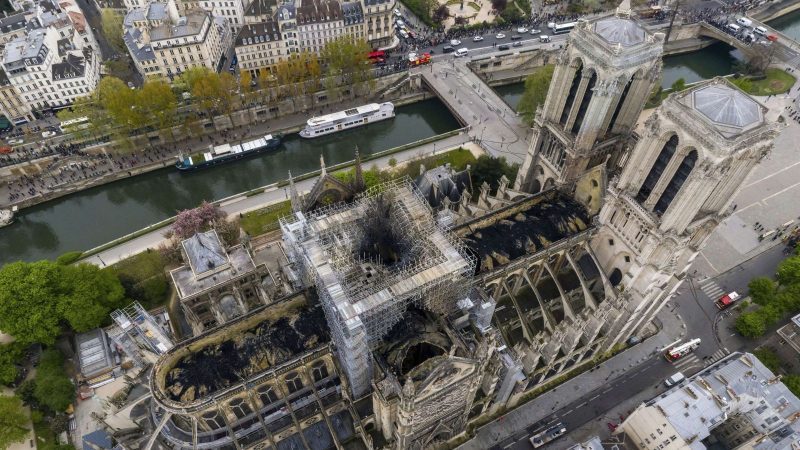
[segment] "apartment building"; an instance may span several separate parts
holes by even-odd
[[[190,9],[180,14],[173,0],[166,3],[151,3],[145,7],[135,9],[126,15],[124,21],[124,38],[138,71],[144,76],[162,76],[172,79],[192,67],[207,67],[212,70],[218,70],[231,44],[231,33],[224,17],[214,17],[210,12],[200,9]]]
[[[262,23],[244,25],[236,38],[236,52],[240,72],[249,71],[252,77],[256,78],[260,69],[265,68],[270,68],[282,60],[288,57],[289,51],[281,35],[278,23],[271,20]]]

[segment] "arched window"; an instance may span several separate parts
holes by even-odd
[[[664,145],[658,157],[651,168],[644,182],[641,186],[637,194],[636,199],[639,203],[645,202],[658,182],[662,174],[675,152],[678,145],[678,139],[677,135],[672,135]]]
[[[320,360],[316,365],[312,367],[312,371],[315,382],[318,382],[328,377],[328,372],[326,364]]]
[[[615,268],[609,277],[609,280],[613,286],[616,286],[621,282],[622,278],[622,273],[619,268]]]
[[[221,416],[217,411],[213,411],[202,414],[202,418],[206,425],[209,429],[214,430],[222,428],[226,426],[224,420]]]
[[[631,78],[626,85],[620,97],[608,126],[607,132],[612,132],[616,121],[621,110],[626,100],[629,91],[634,80],[634,77]]]
[[[663,214],[667,209],[690,174],[697,160],[697,150],[693,150],[686,155],[656,204],[654,208],[654,212],[659,215]]]
[[[295,373],[290,373],[286,378],[285,382],[289,393],[293,393],[298,391],[303,388],[303,384],[299,374]]]
[[[574,134],[577,134],[580,130],[582,123],[593,95],[593,89],[597,80],[597,73],[593,71],[580,104],[578,112],[575,121],[570,131]]]
[[[258,394],[261,401],[264,406],[268,405],[278,400],[278,396],[272,386],[268,385],[264,385],[258,389]]]
[[[580,84],[582,77],[582,63],[579,62],[578,66],[575,70],[575,74],[571,84],[569,92],[559,121],[562,125],[566,124],[568,118]]]
[[[252,411],[250,407],[247,403],[245,399],[241,398],[236,398],[229,403],[229,406],[234,414],[238,419],[244,419],[248,415],[252,413]]]

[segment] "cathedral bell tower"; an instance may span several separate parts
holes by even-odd
[[[779,127],[769,110],[722,78],[717,78],[670,96],[647,120],[638,141],[618,178],[611,182],[599,218],[600,228],[592,243],[601,266],[613,285],[624,285],[625,310],[611,334],[622,340],[651,320],[684,279],[689,267],[714,229],[731,211],[730,204],[754,167],[771,149]]]
[[[630,17],[630,8],[625,1],[614,15],[589,21],[580,20],[570,36],[565,48],[558,57],[545,104],[537,112],[533,125],[533,134],[528,153],[515,183],[515,189],[533,193],[558,185],[565,185],[575,180],[587,170],[605,162],[608,157],[614,165],[626,139],[633,128],[660,75],[663,44],[663,34],[651,34]]]

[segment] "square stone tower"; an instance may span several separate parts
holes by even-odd
[[[600,229],[592,243],[600,263],[613,285],[624,284],[627,309],[616,325],[616,336],[623,339],[652,318],[684,279],[689,266],[717,225],[730,214],[729,206],[755,165],[771,150],[779,125],[773,121],[777,115],[722,78],[716,78],[670,96],[649,118],[619,177],[611,182],[599,217]]]
[[[533,193],[558,185],[562,186],[574,181],[587,170],[611,159],[611,163],[615,162],[644,105],[660,75],[663,35],[649,33],[631,17],[629,8],[621,6],[615,15],[589,21],[581,20],[572,32],[565,48],[558,58],[544,106],[537,112],[533,125],[533,135],[527,156],[516,180],[515,189]]]

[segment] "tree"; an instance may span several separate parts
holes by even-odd
[[[753,351],[753,353],[768,369],[774,373],[777,373],[781,366],[781,362],[777,354],[773,351],[768,348],[760,348]]]
[[[795,396],[800,396],[800,375],[790,374],[783,377],[781,381]]]
[[[123,306],[125,302],[124,289],[119,280],[113,272],[102,270],[93,264],[80,264],[66,267],[70,280],[68,293],[63,298],[59,305],[61,316],[68,321],[72,329],[78,332],[85,332],[97,327],[107,321],[109,312]]]
[[[18,373],[16,365],[22,357],[25,346],[13,341],[12,343],[0,345],[0,384],[8,385],[16,379]]]
[[[736,330],[742,335],[749,338],[754,338],[762,336],[766,330],[766,324],[762,316],[757,312],[747,312],[740,315],[737,319],[735,325]]]
[[[779,264],[776,278],[779,283],[784,286],[800,283],[800,256],[793,256],[786,259]]]
[[[328,63],[328,77],[332,77],[343,85],[349,84],[358,87],[362,86],[366,83],[372,81],[373,75],[372,67],[368,59],[368,55],[371,49],[367,42],[363,39],[354,40],[349,37],[343,36],[327,43],[324,47],[321,53],[322,59]]]
[[[112,9],[106,8],[101,9],[101,27],[103,34],[107,39],[110,45],[118,52],[122,53],[126,52],[126,46],[123,37],[123,16],[118,12]]]
[[[0,448],[9,448],[11,444],[21,442],[27,437],[29,430],[28,426],[29,420],[25,411],[19,398],[12,396],[0,396]]]
[[[197,233],[205,231],[211,228],[215,222],[225,217],[224,212],[216,205],[206,202],[204,202],[196,208],[180,211],[177,216],[171,228],[173,235],[177,238],[182,240],[190,237]]]
[[[55,412],[61,412],[67,409],[74,399],[75,395],[75,388],[65,372],[63,355],[56,348],[49,348],[43,352],[37,371],[36,380],[34,391],[34,396],[39,403],[44,406]]]
[[[60,332],[62,321],[66,321],[77,331],[84,331],[98,326],[105,321],[110,310],[121,306],[124,290],[116,277],[104,272],[93,266],[84,264],[65,266],[49,261],[40,261],[33,263],[20,262],[8,264],[0,269],[0,329],[12,335],[20,345],[35,343],[52,344]]]
[[[250,98],[250,94],[252,90],[252,84],[253,80],[249,70],[245,70],[240,72],[239,81],[240,91],[247,102]]]
[[[436,8],[432,16],[432,19],[435,23],[440,24],[450,17],[450,12],[446,5],[441,4],[438,8]]]
[[[57,306],[60,302],[64,292],[63,266],[47,261],[40,261],[33,263],[19,262],[8,264],[0,268],[0,329],[16,338],[18,342],[26,344],[37,343],[52,344],[60,331],[60,316]]]
[[[776,288],[775,284],[771,279],[764,277],[758,277],[751,280],[748,286],[750,295],[754,303],[764,306],[773,301],[776,293]]]
[[[518,106],[518,111],[528,123],[532,122],[535,116],[536,109],[545,102],[554,70],[554,65],[547,65],[538,69],[529,76],[527,78],[525,82],[525,90]]]
[[[678,92],[684,90],[686,86],[685,79],[683,78],[678,78],[671,86],[671,91],[674,92]]]
[[[509,165],[503,157],[497,158],[486,155],[482,155],[477,160],[471,171],[472,183],[474,190],[479,190],[485,181],[491,188],[491,192],[495,193],[499,185],[500,178],[505,174],[512,185],[516,173],[517,165]]]
[[[506,0],[491,0],[492,8],[497,11],[500,12],[504,11],[506,9],[508,1]]]
[[[171,134],[172,127],[176,126],[177,120],[177,109],[178,101],[169,83],[162,79],[148,79],[140,90],[135,90],[135,104],[137,109],[155,129],[169,129]]]

